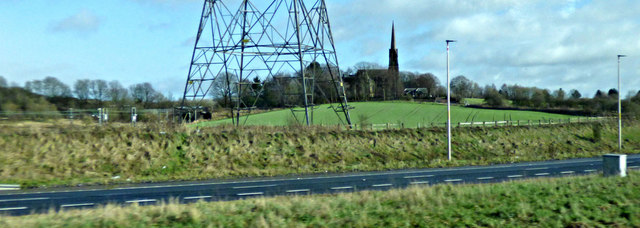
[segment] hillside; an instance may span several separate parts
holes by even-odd
[[[431,103],[397,102],[360,102],[349,104],[355,108],[350,111],[353,124],[402,124],[409,128],[434,124],[443,125],[446,121],[446,105]],[[461,107],[463,106],[452,106],[452,123],[464,122],[501,121],[505,120],[516,121],[560,119],[577,118],[572,116],[566,115],[529,111],[480,109]],[[246,125],[256,125],[281,126],[290,125],[296,122],[291,110],[283,110],[246,116],[241,118],[241,122]],[[328,105],[320,105],[314,110],[313,114],[314,123],[320,125],[335,125],[340,124],[340,120]],[[199,126],[211,126],[225,124],[231,124],[231,119],[208,122],[199,124]],[[297,120],[304,120],[304,112],[296,112]]]

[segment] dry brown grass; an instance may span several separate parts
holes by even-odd
[[[68,126],[56,125],[52,127],[34,128],[0,128],[0,182],[21,184],[26,187],[79,184],[184,180],[333,172],[343,172],[488,164],[595,156],[614,151],[616,147],[616,127],[605,125],[602,129],[602,139],[598,141],[593,140],[593,128],[589,123],[548,127],[470,128],[455,129],[454,134],[454,161],[446,161],[446,139],[443,129],[409,129],[373,132],[361,131],[347,131],[336,128],[313,127],[309,128],[283,127],[248,127],[236,129],[230,126],[196,129],[182,126],[162,125],[141,125],[137,128],[109,125],[104,127]],[[630,124],[625,131],[625,153],[637,153],[640,149],[640,124]]]

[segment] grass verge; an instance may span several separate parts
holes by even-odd
[[[640,172],[631,172],[627,178],[605,178],[597,175],[551,179],[540,179],[485,185],[443,185],[421,188],[416,187],[387,191],[372,191],[333,195],[260,198],[228,202],[201,202],[189,205],[169,204],[145,207],[135,206],[124,207],[111,205],[97,209],[15,217],[0,217],[0,226],[5,227],[191,227],[530,227],[534,226],[551,227],[640,227]]]
[[[195,129],[182,127],[148,126],[134,128],[121,126],[93,127],[88,128],[67,126],[38,129],[30,129],[5,127],[0,129],[0,183],[11,184],[20,184],[24,187],[43,187],[59,185],[98,184],[249,177],[336,172],[347,172],[492,164],[599,156],[617,150],[617,129],[615,124],[573,124],[538,127],[460,128],[453,130],[453,161],[448,161],[446,155],[446,132],[440,128],[405,129],[382,131],[345,131],[334,128],[248,127],[239,129],[222,127]],[[640,149],[640,122],[625,123],[623,153],[637,153]]]

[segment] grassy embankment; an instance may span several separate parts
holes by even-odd
[[[112,183],[245,177],[334,172],[346,172],[414,168],[462,166],[599,156],[617,149],[617,133],[615,125],[585,124],[535,127],[461,128],[453,131],[454,161],[446,161],[446,135],[442,128],[426,129],[407,129],[375,132],[361,131],[345,131],[333,128],[249,127],[240,129],[224,128],[173,128],[142,126],[138,128],[124,127],[55,127],[34,129],[4,127],[0,129],[0,183],[16,183],[26,187],[99,183]],[[640,149],[640,123],[628,123],[624,129],[624,153],[637,153]]]
[[[403,123],[407,128],[414,128],[418,126],[427,126],[433,123],[440,125],[444,125],[447,116],[446,105],[430,103],[398,102],[360,102],[348,104],[355,108],[350,111],[352,123],[360,125],[375,124],[399,124]],[[460,106],[452,106],[452,123],[465,122],[499,121],[508,120],[512,121],[543,120],[553,119],[554,121],[561,119],[565,121],[569,118],[578,118],[574,116],[528,111],[504,110],[477,109]],[[296,121],[291,111],[289,109],[251,115],[240,120],[247,125],[287,126]],[[315,109],[313,117],[314,123],[324,125],[336,125],[341,123],[333,110],[327,105],[320,105]],[[214,126],[224,124],[231,124],[231,119],[220,120],[202,123],[198,124],[201,126]],[[304,116],[303,111],[296,114],[298,120],[302,120]]]
[[[229,227],[473,227],[628,227],[640,227],[640,172],[631,172],[627,178],[605,178],[597,175],[551,179],[538,179],[496,184],[474,185],[443,185],[421,188],[417,187],[387,191],[372,191],[331,195],[259,198],[228,202],[201,202],[189,205],[171,204],[142,207],[136,205],[125,207],[111,205],[92,210],[74,211],[17,217],[0,217],[0,226],[5,227]]]

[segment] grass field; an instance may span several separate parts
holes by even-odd
[[[442,185],[430,187],[417,187],[387,191],[375,191],[330,195],[259,198],[228,202],[201,202],[189,205],[171,204],[144,207],[136,206],[121,207],[113,205],[91,210],[75,211],[18,217],[0,217],[0,227],[210,227],[640,227],[640,172],[631,172],[627,178],[605,178],[598,175],[550,179],[541,179],[482,185]]]
[[[455,128],[453,132],[454,161],[446,161],[446,132],[441,128],[429,128],[374,131],[348,131],[333,127],[246,127],[237,129],[229,127],[200,128],[142,125],[136,128],[125,126],[86,127],[65,125],[31,128],[4,126],[0,130],[0,183],[20,184],[24,187],[43,187],[55,185],[101,184],[157,181],[249,177],[336,172],[346,172],[491,164],[598,156],[617,150],[617,129],[615,124],[585,123],[581,124],[544,126],[540,127]],[[638,153],[640,149],[640,122],[625,123],[623,153]]]
[[[430,103],[398,102],[361,102],[359,103],[350,103],[350,106],[355,107],[350,112],[353,124],[399,124],[403,123],[405,127],[414,128],[419,124],[424,127],[433,123],[440,125],[445,124],[447,115],[446,105]],[[577,118],[572,116],[529,111],[477,109],[458,106],[452,106],[452,123],[465,122],[499,121],[508,120],[515,121],[559,119]],[[241,122],[246,125],[286,126],[296,122],[299,123],[304,119],[304,112],[296,112],[296,119],[290,109],[252,115],[247,117],[241,118]],[[328,105],[320,105],[315,109],[313,117],[314,123],[322,125],[336,125],[341,123],[336,114]],[[231,119],[221,120],[201,123],[197,126],[212,126],[224,124],[231,124]]]

